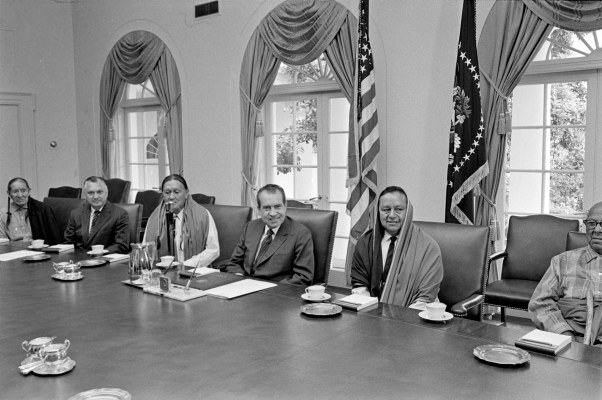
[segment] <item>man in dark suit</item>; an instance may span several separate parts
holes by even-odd
[[[108,189],[104,179],[100,177],[93,176],[85,179],[83,189],[86,201],[84,205],[72,211],[64,236],[67,243],[71,243],[78,247],[88,250],[94,245],[104,245],[106,250],[110,253],[127,253],[129,249],[129,221],[127,212],[107,201]]]
[[[230,260],[224,269],[228,272],[239,273],[249,276],[286,283],[309,285],[313,282],[314,268],[313,242],[309,229],[303,225],[286,216],[286,198],[283,190],[279,185],[268,184],[259,190],[257,197],[258,210],[261,218],[251,221],[247,224]]]

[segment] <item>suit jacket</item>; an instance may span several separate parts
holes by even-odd
[[[253,272],[252,266],[262,238],[264,234],[265,224],[261,219],[252,220],[247,224],[230,260],[224,269],[228,272],[241,273],[247,276],[252,276],[264,279],[293,284],[309,285],[313,282],[314,268],[314,260],[313,243],[310,230],[302,224],[286,217],[267,250],[258,261]]]
[[[76,209],[71,212],[69,221],[64,236],[66,242],[87,250],[91,249],[91,245],[104,245],[106,250],[111,253],[128,253],[130,248],[129,243],[130,236],[128,212],[107,201],[99,216],[96,224],[93,230],[89,233],[89,227],[91,215],[91,206],[86,202],[83,206]]]

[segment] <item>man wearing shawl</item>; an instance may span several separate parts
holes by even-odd
[[[208,211],[190,197],[187,183],[183,177],[174,173],[164,179],[161,186],[163,195],[161,203],[153,212],[149,218],[145,232],[144,241],[156,241],[158,256],[173,255],[177,261],[181,262],[188,266],[193,266],[205,267],[210,265],[220,254],[217,230],[213,219]],[[175,250],[170,252],[170,246],[171,235],[173,235],[173,243]],[[171,220],[173,234],[168,227],[168,220]]]
[[[602,277],[602,201],[592,206],[584,223],[586,227],[587,246],[562,253],[552,258],[550,267],[537,286],[530,301],[528,308],[532,320],[539,329],[572,336],[574,340],[588,344],[594,344],[602,341]]]
[[[382,191],[377,204],[379,217],[375,219],[375,226],[360,237],[355,248],[351,272],[352,292],[377,297],[384,303],[420,308],[422,304],[436,301],[443,275],[443,268],[439,246],[429,235],[413,224],[413,212],[412,205],[401,187],[391,186]]]

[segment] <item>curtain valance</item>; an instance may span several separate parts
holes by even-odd
[[[602,29],[602,1],[585,1],[563,0],[523,0],[523,3],[535,14],[541,19],[549,24],[566,30],[579,31],[588,31]]]
[[[143,83],[154,69],[159,59],[163,54],[165,50],[165,45],[159,38],[149,32],[143,31],[135,31],[126,35],[115,44],[110,53],[110,59],[118,74],[127,82],[131,84],[139,84]]]

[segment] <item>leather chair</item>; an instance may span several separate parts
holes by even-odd
[[[48,192],[48,197],[74,198],[78,199],[81,198],[82,188],[79,188],[67,186],[63,186],[55,188],[50,188]]]
[[[106,184],[108,189],[108,201],[115,203],[127,203],[128,201],[131,183],[130,181],[117,178],[112,178],[110,179],[105,179]]]
[[[329,274],[337,222],[338,212],[328,210],[306,209],[287,207],[287,215],[296,221],[306,226],[311,232],[313,241],[315,266],[313,284],[328,283],[328,278]]]
[[[143,206],[140,204],[117,203],[114,205],[123,209],[128,213],[130,234],[130,243],[139,243],[140,241],[141,224],[142,218]]]
[[[587,246],[588,244],[586,233],[574,231],[572,231],[567,234],[566,250],[568,251]]]
[[[549,267],[552,257],[565,251],[568,232],[577,230],[579,225],[578,220],[564,219],[549,215],[533,215],[523,217],[511,216],[509,221],[506,250],[492,255],[490,259],[491,262],[504,258],[501,279],[488,285],[485,303],[494,306],[501,307],[501,321],[505,323],[505,308],[527,310],[530,299],[537,285]]]
[[[84,200],[73,198],[51,197],[47,197],[43,199],[44,203],[51,207],[55,215],[56,220],[58,225],[59,231],[63,236],[69,221],[71,211],[81,206]]]
[[[433,238],[437,243],[441,251],[444,274],[439,293],[439,300],[447,305],[447,310],[455,316],[481,321],[482,317],[482,306],[485,296],[486,285],[489,268],[490,242],[490,227],[474,226],[446,223],[414,221],[416,225]]]
[[[252,208],[245,206],[239,206],[204,204],[202,206],[209,211],[215,223],[217,229],[220,248],[220,256],[212,264],[217,267],[230,259],[235,248],[243,232],[245,225],[251,220],[252,214]]]
[[[205,205],[206,204],[215,204],[215,196],[209,196],[199,193],[195,193],[197,194],[192,194],[192,198],[199,204]]]
[[[296,208],[309,209],[313,209],[313,204],[309,203],[304,203],[300,201],[294,200],[287,200],[287,208]]]
[[[135,198],[135,203],[143,205],[142,212],[141,227],[140,240],[142,240],[147,223],[150,216],[157,206],[160,204],[162,196],[161,192],[153,190],[138,191]]]

